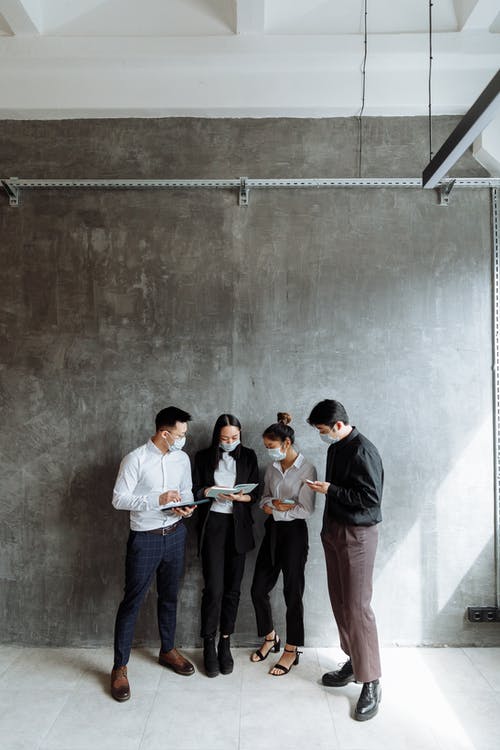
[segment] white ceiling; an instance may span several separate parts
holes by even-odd
[[[351,116],[359,112],[361,100],[361,65],[363,54],[363,0],[139,0],[0,0],[0,117],[168,116],[173,115],[220,116]],[[365,115],[427,115],[429,0],[368,0],[368,41]],[[464,113],[500,66],[500,0],[433,0],[433,113]]]

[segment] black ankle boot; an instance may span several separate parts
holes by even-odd
[[[234,665],[233,657],[232,657],[230,649],[230,636],[224,637],[221,634],[218,644],[218,660],[220,668],[220,672],[225,675],[232,673]]]
[[[208,677],[216,677],[219,673],[219,664],[215,644],[215,636],[205,637],[204,640],[203,651],[205,672]]]

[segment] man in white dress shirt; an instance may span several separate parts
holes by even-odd
[[[170,406],[160,411],[155,420],[156,432],[148,442],[131,452],[122,460],[114,488],[112,504],[116,509],[130,511],[130,533],[127,545],[125,586],[124,597],[117,612],[114,642],[114,664],[111,676],[111,695],[119,702],[130,699],[130,688],[127,675],[127,669],[136,621],[140,606],[156,573],[158,600],[158,622],[161,644],[159,663],[182,675],[194,674],[194,666],[174,648],[178,588],[184,565],[184,554],[186,533],[183,518],[191,515],[196,506],[190,505],[172,508],[172,503],[193,501],[190,461],[187,454],[183,452],[190,414],[176,407]]]

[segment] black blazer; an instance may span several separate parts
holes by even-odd
[[[253,549],[255,545],[252,528],[253,520],[251,506],[257,500],[259,488],[257,486],[250,494],[252,499],[249,503],[234,502],[232,518],[233,518],[235,534],[235,545],[238,552],[242,553]],[[214,470],[212,462],[212,448],[207,448],[197,453],[194,460],[193,479],[193,491],[195,499],[202,499],[206,488],[214,485]],[[234,457],[236,462],[236,484],[247,483],[259,483],[259,475],[256,455],[254,451],[244,446],[240,445],[235,451]],[[202,538],[210,507],[210,502],[199,505],[196,512],[198,536],[198,549],[200,548]]]

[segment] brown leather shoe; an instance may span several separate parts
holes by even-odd
[[[174,648],[166,652],[160,652],[158,661],[161,665],[169,668],[178,674],[186,676],[192,675],[195,671],[193,664],[187,660],[183,655]]]
[[[127,666],[123,666],[116,669],[113,669],[111,675],[111,694],[114,699],[120,702],[124,702],[130,698],[130,688],[127,676]]]

